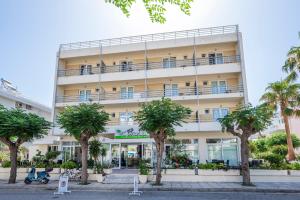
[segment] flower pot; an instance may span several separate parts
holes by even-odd
[[[137,176],[139,177],[139,183],[143,184],[147,183],[147,177],[149,176],[145,175],[141,175]]]

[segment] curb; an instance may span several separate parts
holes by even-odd
[[[256,187],[250,188],[169,188],[157,187],[145,188],[141,187],[140,190],[143,191],[171,191],[192,192],[244,192],[265,193],[300,193],[300,189],[287,189],[273,188],[275,189],[269,188],[254,188]],[[134,189],[130,188],[115,188],[93,187],[86,188],[82,187],[74,187],[70,186],[68,190],[75,191],[104,191],[111,192],[115,191],[122,192],[130,192]],[[57,190],[57,187],[45,187],[41,186],[28,188],[29,187],[1,187],[0,185],[0,190],[46,190],[53,191]]]

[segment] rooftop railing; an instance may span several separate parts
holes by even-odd
[[[188,38],[204,36],[208,36],[225,34],[234,33],[238,32],[238,25],[227,25],[229,26],[224,26],[205,28],[187,30],[171,32],[158,33],[152,34],[133,36],[116,38],[99,40],[81,42],[69,43],[60,45],[60,51],[73,50],[77,49],[102,47],[118,45],[122,45],[138,43],[166,40]]]
[[[103,92],[95,94],[85,95],[63,96],[56,96],[56,103],[79,102],[89,102],[111,100],[136,100],[148,98],[155,98],[166,97],[170,98],[184,96],[212,95],[223,94],[234,93],[238,93],[243,92],[243,87],[240,85],[233,85],[231,86],[205,87],[198,87],[198,89],[194,87],[189,87],[174,89],[156,90],[152,90],[136,92]]]
[[[236,63],[240,62],[240,55],[234,55],[232,56],[220,56],[212,58],[197,58],[195,59],[173,60],[157,62],[135,63],[130,63],[121,65],[117,65],[107,66],[106,65],[88,68],[80,69],[66,69],[58,70],[58,77],[69,76],[74,76],[87,75],[111,73],[120,72],[127,72],[134,71],[158,69],[169,68],[175,68],[191,66],[213,65],[222,64]]]

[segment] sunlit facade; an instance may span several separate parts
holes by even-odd
[[[192,161],[204,163],[214,160],[227,160],[232,165],[237,165],[240,159],[239,152],[239,141],[233,136],[227,133],[222,133],[218,120],[236,108],[236,105],[247,103],[247,91],[242,41],[242,37],[237,25],[227,26],[143,35],[66,44],[61,44],[57,56],[57,64],[55,76],[55,85],[53,109],[53,120],[67,105],[77,105],[81,103],[100,103],[110,115],[110,120],[105,133],[99,134],[99,139],[106,145],[108,152],[105,161],[109,163],[115,168],[136,168],[139,159],[149,159],[151,163],[155,163],[155,143],[147,133],[140,131],[132,116],[139,108],[139,103],[146,102],[166,97],[192,109],[192,116],[180,127],[176,127],[176,137],[184,146],[184,151]],[[80,161],[80,147],[74,138],[66,135],[59,127],[55,127],[52,135],[59,136],[59,140],[52,144],[53,148],[63,151],[62,160],[72,159]],[[166,155],[170,148],[170,142],[166,142]]]

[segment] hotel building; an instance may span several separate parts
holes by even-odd
[[[176,127],[176,138],[184,144],[184,150],[194,162],[202,163],[216,159],[229,161],[231,165],[238,165],[240,158],[239,140],[228,133],[222,133],[220,124],[217,120],[233,110],[240,104],[248,103],[242,40],[242,36],[237,25],[226,26],[178,31],[100,40],[65,44],[61,44],[57,54],[57,63],[55,75],[54,99],[52,116],[54,121],[59,113],[67,106],[83,103],[98,103],[104,106],[105,111],[110,114],[110,120],[105,133],[99,133],[99,139],[104,143],[108,150],[105,161],[111,163],[114,168],[132,168],[136,167],[138,159],[150,159],[152,163],[156,161],[155,144],[148,134],[139,130],[138,126],[131,116],[139,109],[139,104],[167,97],[174,101],[192,109],[192,116],[180,127]],[[57,125],[52,134],[59,137],[59,141],[53,142],[52,148],[63,151],[62,159],[66,160],[71,159],[80,160],[81,156],[79,144],[74,138],[65,134]],[[165,148],[168,154],[171,145],[167,143]]]

